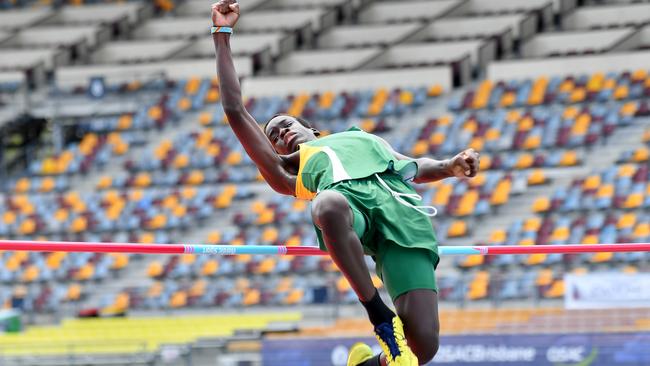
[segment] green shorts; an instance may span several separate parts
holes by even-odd
[[[353,214],[353,226],[363,246],[365,254],[372,256],[376,263],[376,272],[382,280],[390,296],[394,300],[403,293],[417,289],[429,289],[437,291],[435,272],[439,259],[437,248],[437,240],[429,217],[397,201],[385,187],[381,186],[376,177],[372,176],[367,178],[338,182],[326,188],[335,191],[345,196]],[[397,174],[386,172],[379,175],[393,191],[405,193],[415,193],[414,189]],[[315,226],[320,248],[327,251],[321,231]],[[423,203],[412,198],[403,198],[415,206]]]

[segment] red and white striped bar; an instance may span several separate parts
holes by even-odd
[[[271,255],[293,255],[302,256],[327,255],[327,253],[314,246],[291,246],[231,245],[181,244],[150,244],[128,243],[76,242],[34,241],[0,240],[0,250],[50,252],[81,252],[114,253],[157,254],[188,254],[221,255],[256,254]],[[527,254],[548,254],[557,253],[561,254],[580,253],[613,252],[650,252],[650,243],[621,243],[619,244],[578,244],[556,245],[508,246],[439,246],[439,255],[469,255],[473,254],[486,255]]]

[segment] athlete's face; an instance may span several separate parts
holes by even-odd
[[[269,121],[264,132],[272,144],[274,148],[279,154],[288,155],[298,150],[298,145],[305,142],[311,141],[317,138],[318,132],[316,129],[303,126],[298,120],[293,117],[286,115],[279,115]]]

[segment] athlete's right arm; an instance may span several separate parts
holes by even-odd
[[[232,129],[248,154],[257,166],[264,178],[274,190],[282,194],[293,195],[295,187],[295,175],[290,174],[285,168],[285,159],[278,155],[258,124],[245,108],[242,100],[240,83],[234,67],[230,46],[230,33],[212,33],[216,52],[217,68],[222,106]],[[228,1],[221,1],[212,5],[212,19],[214,25],[233,27],[239,18],[239,4],[235,3],[229,5],[229,12],[224,14],[220,11]]]

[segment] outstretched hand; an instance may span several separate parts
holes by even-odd
[[[471,148],[461,152],[451,159],[450,164],[450,168],[453,176],[460,178],[475,177],[478,172],[479,168],[480,160],[480,154]]]
[[[218,26],[234,27],[238,20],[240,15],[240,11],[239,4],[234,0],[221,0],[218,2],[213,4],[211,9],[211,13],[213,25]]]

